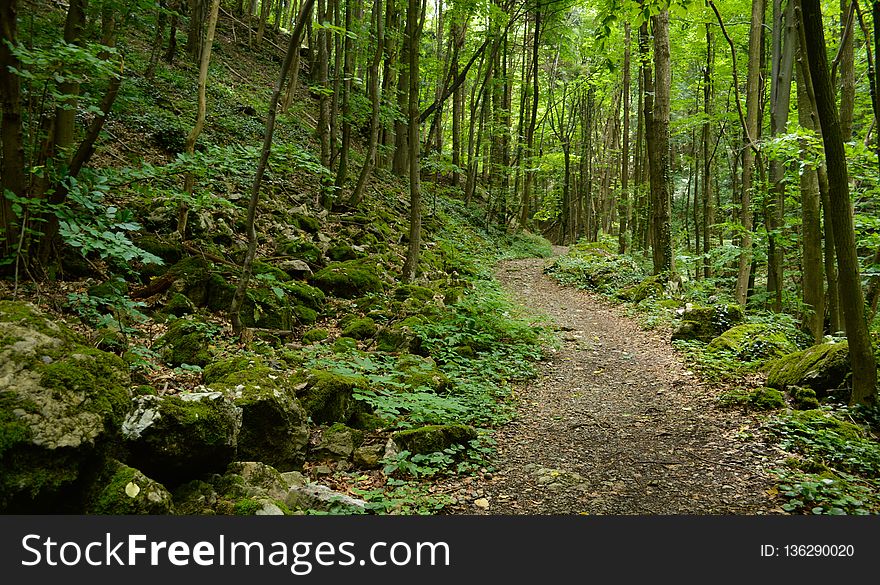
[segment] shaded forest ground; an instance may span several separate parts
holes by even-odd
[[[548,261],[531,258],[500,263],[496,277],[521,304],[550,317],[560,334],[561,345],[547,359],[538,378],[519,392],[519,418],[497,432],[498,468],[480,491],[483,501],[464,501],[454,508],[460,513],[525,514],[761,514],[780,511],[772,500],[773,479],[765,471],[780,455],[758,438],[746,439],[760,424],[756,417],[718,408],[716,400],[718,390],[700,380],[674,351],[667,337],[641,330],[637,323],[596,295],[561,286],[542,273]]]

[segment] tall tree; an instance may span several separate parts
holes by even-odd
[[[667,274],[673,271],[672,245],[670,219],[670,189],[669,131],[671,99],[671,70],[669,32],[669,11],[665,9],[651,18],[654,40],[654,61],[655,77],[651,114],[650,137],[648,143],[650,174],[652,221],[653,234],[652,247],[654,274]]]
[[[11,0],[0,5],[0,115],[0,144],[2,148],[0,155],[0,230],[2,230],[2,247],[0,251],[4,257],[15,250],[18,242],[19,228],[10,199],[4,196],[7,192],[17,197],[23,197],[26,185],[23,126],[22,128],[21,87],[20,77],[12,70],[20,68],[18,59],[12,49],[17,43],[17,0]]]
[[[405,261],[401,276],[406,283],[414,280],[420,256],[421,234],[421,198],[419,144],[419,74],[420,6],[419,0],[408,0],[406,27],[406,36],[409,74],[408,78],[408,125],[407,130],[408,140],[409,186],[410,194],[409,239]]]
[[[310,19],[315,0],[302,0],[302,4],[297,22],[291,34],[285,57],[270,102],[261,154],[251,188],[245,224],[248,236],[248,245],[239,280],[229,310],[233,334],[240,335],[244,328],[239,314],[246,295],[256,253],[257,239],[255,220],[262,181],[271,151],[274,133],[277,111],[281,94],[294,58],[294,54],[299,51],[302,35],[306,24]]]
[[[864,404],[872,402],[876,396],[877,373],[875,359],[867,326],[852,216],[852,204],[850,199],[848,168],[834,90],[831,81],[826,52],[825,37],[819,0],[801,0],[802,19],[806,41],[806,49],[822,134],[829,185],[830,209],[836,247],[838,274],[840,281],[841,303],[845,321],[850,362],[852,369],[852,403]]]

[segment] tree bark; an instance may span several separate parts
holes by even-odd
[[[649,154],[653,237],[652,254],[655,274],[670,274],[673,270],[671,232],[669,207],[670,203],[669,180],[669,134],[670,112],[671,70],[669,36],[669,10],[663,10],[657,15],[652,17],[652,22],[654,41],[654,65],[655,71],[654,92],[651,111],[651,131],[652,139],[648,142]]]
[[[402,272],[403,282],[410,282],[414,280],[419,261],[421,240],[421,199],[419,145],[419,41],[420,35],[419,20],[420,0],[408,0],[406,35],[409,71],[408,80],[408,149],[410,204],[409,219],[410,223],[408,248]]]
[[[11,0],[0,5],[0,112],[2,116],[0,123],[0,144],[2,148],[0,155],[0,226],[3,236],[3,245],[0,251],[4,257],[16,250],[19,237],[18,219],[13,212],[11,201],[4,196],[7,191],[20,198],[25,194],[26,183],[21,102],[21,86],[19,76],[11,71],[10,68],[21,69],[17,58],[12,52],[9,45],[15,46],[17,42],[17,0]]]
[[[822,18],[818,0],[801,0],[802,18],[806,40],[806,49],[821,128],[828,175],[831,218],[834,229],[841,300],[847,334],[849,358],[852,369],[852,394],[850,402],[854,404],[868,404],[874,400],[876,392],[877,373],[875,359],[865,317],[864,297],[862,292],[852,215],[847,164],[838,112],[828,66]]]

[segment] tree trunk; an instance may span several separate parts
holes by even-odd
[[[408,0],[406,35],[409,73],[408,78],[408,125],[407,129],[408,139],[409,186],[410,190],[409,239],[406,257],[402,272],[403,282],[410,282],[414,280],[419,261],[421,238],[421,198],[419,144],[419,41],[420,35],[419,20],[420,0]]]
[[[619,217],[618,254],[624,254],[627,249],[627,235],[628,223],[632,208],[629,190],[629,173],[630,159],[629,148],[630,120],[631,64],[630,52],[631,34],[629,21],[624,23],[625,30],[623,72],[622,107],[623,126],[620,179],[621,183],[621,191],[618,212]]]
[[[702,194],[703,214],[703,276],[709,279],[712,275],[712,268],[710,257],[712,232],[715,221],[715,209],[712,190],[713,172],[715,152],[711,144],[712,140],[711,121],[713,110],[712,106],[713,94],[714,47],[710,25],[706,23],[705,27],[706,33],[706,64],[703,74],[703,112],[705,117],[701,132],[701,137],[703,152],[702,160],[703,168]]]
[[[827,61],[823,24],[818,0],[801,0],[802,18],[806,40],[806,49],[821,128],[828,175],[831,219],[834,229],[841,300],[847,334],[849,357],[852,369],[852,404],[868,404],[873,401],[876,391],[877,373],[875,359],[867,326],[852,216],[852,205],[849,193],[849,180],[843,138]]]
[[[319,95],[318,130],[318,136],[320,144],[320,160],[322,165],[329,170],[331,163],[330,134],[330,125],[329,78],[328,63],[329,59],[328,42],[329,31],[321,26],[317,32],[317,80]],[[319,24],[325,22],[327,18],[326,0],[317,0],[317,16]]]
[[[154,38],[149,61],[148,66],[144,73],[144,77],[149,80],[153,79],[160,55],[162,40],[164,36],[167,23],[167,11],[166,0],[160,0],[157,9],[157,19],[156,32]]]
[[[670,111],[671,72],[669,41],[669,10],[663,10],[657,15],[652,17],[655,77],[651,127],[652,140],[648,143],[649,151],[653,237],[653,265],[655,274],[667,274],[673,272],[672,248],[669,207],[670,203],[669,180],[669,133]]]
[[[185,151],[190,156],[194,154],[195,144],[203,129],[206,115],[206,91],[208,70],[218,15],[220,0],[212,0],[207,26],[205,41],[201,54],[198,82],[198,101],[196,122],[186,140]],[[186,231],[189,208],[185,200],[178,209],[178,223],[177,230],[182,241],[186,239]],[[191,197],[194,189],[195,178],[193,172],[188,172],[185,177],[184,190],[186,199]]]
[[[201,52],[205,42],[204,31],[205,20],[207,19],[208,0],[189,0],[190,13],[190,21],[185,49],[193,62],[200,62]]]
[[[241,335],[243,328],[240,317],[240,310],[245,298],[253,267],[257,244],[257,235],[255,227],[255,217],[262,180],[271,150],[277,109],[281,93],[294,57],[294,53],[299,51],[299,47],[306,22],[310,19],[314,0],[303,0],[301,10],[295,27],[292,32],[282,68],[270,102],[265,134],[260,157],[251,190],[246,221],[246,227],[248,234],[248,247],[242,267],[242,272],[230,306],[230,319],[234,335]]]
[[[750,29],[746,94],[746,123],[742,154],[741,209],[740,219],[742,230],[740,247],[738,275],[735,292],[735,301],[744,307],[748,298],[753,255],[753,240],[754,218],[752,207],[752,192],[754,188],[754,178],[756,154],[754,148],[759,128],[761,55],[765,5],[764,0],[752,0],[752,8]]]
[[[12,68],[21,69],[17,58],[12,52],[9,45],[14,46],[17,42],[17,0],[11,0],[0,5],[0,112],[2,116],[0,123],[0,144],[2,148],[0,155],[0,229],[3,235],[3,244],[0,252],[5,257],[16,251],[19,236],[18,219],[13,212],[11,201],[2,195],[8,191],[17,197],[23,197],[26,187],[23,128],[22,122],[20,77],[11,71]]]
[[[375,2],[373,10],[373,25],[376,41],[375,52],[371,63],[369,87],[369,98],[371,103],[370,136],[368,151],[355,188],[349,200],[349,204],[353,206],[359,205],[363,199],[365,187],[375,165],[378,147],[380,124],[379,67],[382,60],[384,41],[384,19],[381,2]]]
[[[354,42],[351,36],[346,34],[344,44],[344,52],[342,114],[342,139],[336,178],[335,183],[337,189],[342,188],[347,178],[348,170],[348,156],[351,143],[351,125],[350,121],[351,107],[352,78],[354,74],[355,60],[355,51]],[[353,33],[353,14],[359,10],[356,4],[357,0],[347,0],[345,11],[345,30]]]

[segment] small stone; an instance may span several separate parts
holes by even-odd
[[[326,465],[318,465],[312,469],[315,475],[329,475],[332,473],[332,469]]]
[[[488,509],[489,507],[489,503],[487,499],[485,498],[480,498],[474,501],[474,505],[478,508],[483,509]]]

